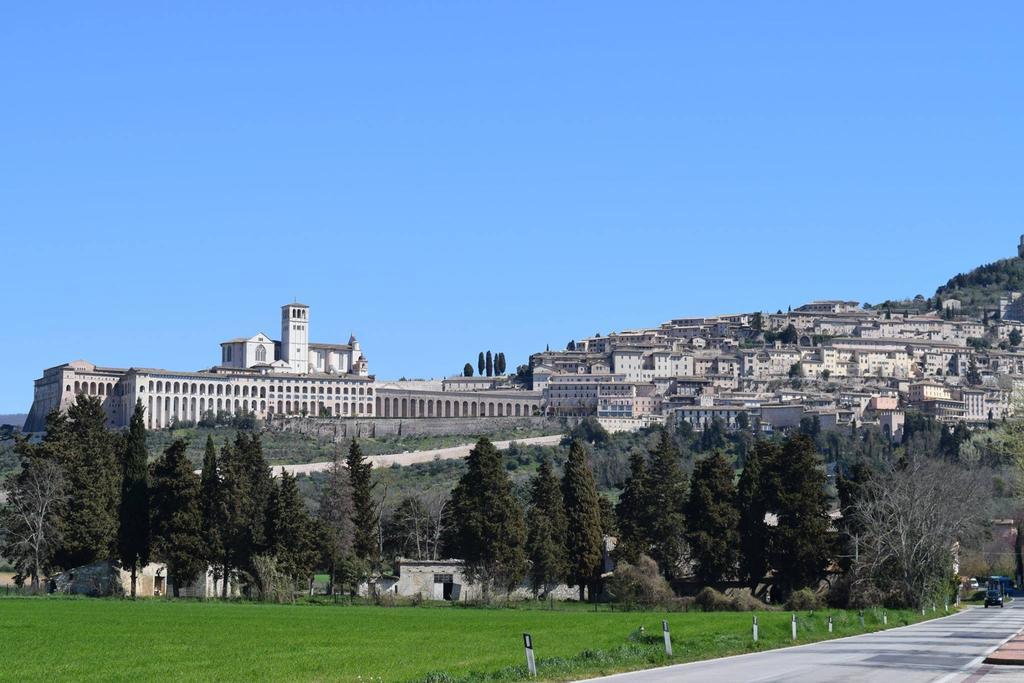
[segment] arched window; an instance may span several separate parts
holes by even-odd
[[[267,358],[267,354],[265,346],[259,345],[256,351],[256,358],[257,362],[266,362]]]

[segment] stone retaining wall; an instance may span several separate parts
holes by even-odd
[[[295,432],[327,441],[340,442],[353,437],[365,438],[385,436],[413,436],[486,435],[513,430],[534,431],[544,429],[557,429],[560,423],[556,420],[541,416],[527,417],[416,418],[375,418],[369,419],[347,418],[276,417],[266,423],[266,428],[271,431]]]

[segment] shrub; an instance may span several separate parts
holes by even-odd
[[[709,587],[705,587],[694,597],[694,603],[704,611],[733,611],[737,612],[756,611],[764,611],[770,608],[747,591],[739,591],[731,595],[727,595]]]
[[[291,579],[278,569],[276,556],[266,555],[255,555],[253,559],[253,570],[256,587],[259,595],[259,599],[266,602],[274,602],[279,603],[294,602],[294,585]]]
[[[822,608],[823,603],[822,598],[816,593],[809,588],[804,588],[792,593],[785,604],[785,608],[790,611],[809,611]]]
[[[614,601],[629,605],[649,606],[669,603],[675,598],[674,594],[665,578],[660,574],[656,562],[645,555],[641,555],[635,565],[620,561],[611,578],[607,581],[607,588]]]

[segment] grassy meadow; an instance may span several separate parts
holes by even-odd
[[[563,680],[791,645],[789,612],[759,613],[761,637],[756,647],[751,640],[751,613],[676,613],[593,611],[581,606],[550,610],[535,608],[386,607],[299,604],[281,605],[189,601],[44,598],[0,598],[0,630],[4,635],[2,680],[175,680],[417,681],[444,682],[526,679],[521,633],[532,633],[541,680]],[[881,629],[881,612],[867,611],[864,630],[855,612],[821,612],[799,614],[799,643],[828,638],[826,619],[834,615],[836,637]],[[661,619],[671,623],[675,657],[666,659],[661,642]],[[889,611],[890,627],[921,620],[918,613]]]

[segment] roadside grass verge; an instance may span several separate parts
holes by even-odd
[[[760,640],[754,645],[751,635],[752,613],[677,613],[495,608],[337,606],[308,604],[288,605],[180,600],[69,599],[45,597],[0,599],[0,629],[4,634],[4,673],[19,681],[64,679],[83,680],[175,679],[204,680],[429,681],[433,683],[522,680],[527,678],[521,634],[528,631],[533,637],[541,680],[563,680],[790,646],[790,612],[759,612]],[[882,610],[866,610],[863,629],[856,612],[826,611],[798,614],[798,645],[828,638],[827,617],[833,615],[834,638],[881,629]],[[890,628],[935,616],[896,610],[888,612]],[[669,620],[675,656],[666,658],[661,641],[661,619]]]

